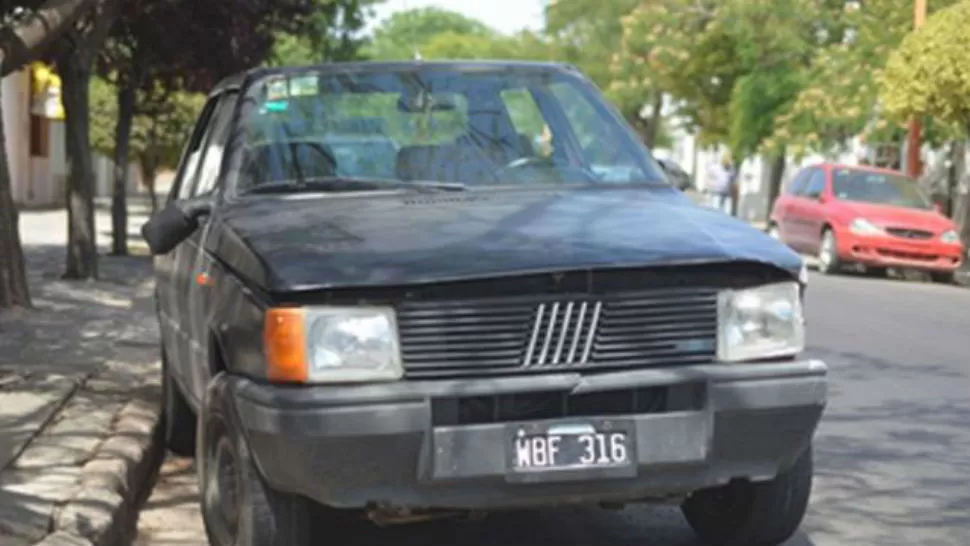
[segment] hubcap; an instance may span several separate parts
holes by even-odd
[[[821,251],[819,255],[819,260],[824,266],[828,267],[833,261],[834,245],[834,241],[830,233],[826,233],[822,243]]]

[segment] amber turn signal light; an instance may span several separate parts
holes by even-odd
[[[263,338],[267,367],[267,378],[272,381],[285,382],[306,382],[308,377],[306,331],[304,310],[299,308],[274,308],[268,310],[265,315]]]

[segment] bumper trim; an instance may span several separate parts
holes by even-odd
[[[572,374],[477,380],[402,381],[394,384],[294,387],[264,385],[236,375],[224,379],[260,470],[271,485],[279,490],[303,495],[329,506],[358,509],[374,502],[414,508],[488,509],[630,501],[683,495],[698,489],[723,484],[734,478],[769,479],[792,463],[809,446],[827,401],[826,364],[815,360],[774,363],[719,364],[663,369],[650,369],[586,376]],[[507,422],[493,422],[477,425],[433,426],[432,398],[560,389],[583,393],[699,382],[707,384],[705,404],[699,410],[622,415],[635,428],[635,462],[631,477],[619,479],[585,471],[576,475],[544,476],[541,483],[508,483]],[[583,417],[544,421],[576,421]]]

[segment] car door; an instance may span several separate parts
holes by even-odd
[[[182,375],[185,395],[196,402],[200,401],[209,379],[209,330],[207,322],[208,283],[207,274],[210,268],[212,258],[205,250],[205,241],[211,226],[210,217],[204,216],[198,219],[199,228],[179,246],[180,257],[177,266],[180,270],[179,277],[179,289],[180,323],[184,331],[188,349]],[[202,146],[198,170],[189,197],[196,198],[209,196],[214,199],[219,184],[222,162],[238,94],[234,90],[220,95],[210,126]]]
[[[791,244],[795,237],[795,227],[793,223],[795,219],[792,213],[793,206],[798,194],[804,187],[810,175],[810,169],[803,169],[797,173],[795,177],[781,193],[774,205],[773,216],[773,220],[778,227],[779,233],[782,241]]]
[[[184,282],[182,269],[178,266],[183,254],[180,246],[171,252],[154,258],[156,275],[156,289],[157,305],[163,348],[170,371],[175,379],[181,383],[183,364],[188,362],[189,349],[186,334],[180,322],[181,313],[180,290]],[[202,110],[182,154],[168,198],[168,202],[189,197],[198,169],[203,141],[212,121],[216,104],[216,100],[209,100]]]
[[[813,172],[800,197],[800,227],[803,251],[817,254],[821,241],[822,228],[825,222],[825,206],[823,197],[827,190],[827,170],[819,168]]]

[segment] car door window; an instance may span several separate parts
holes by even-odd
[[[227,93],[221,98],[214,115],[213,120],[203,145],[200,165],[194,186],[191,192],[192,197],[209,194],[216,186],[223,157],[236,100],[236,93]]]
[[[192,189],[192,183],[195,179],[204,140],[212,125],[213,115],[219,98],[214,97],[207,102],[199,116],[198,120],[183,154],[183,157],[170,193],[169,200],[176,199],[183,199],[189,197]]]
[[[806,183],[810,176],[812,171],[808,168],[807,170],[803,170],[798,173],[789,185],[787,191],[788,195],[797,196],[801,194],[805,187]]]
[[[818,199],[823,192],[825,187],[825,172],[820,169],[816,169],[811,175],[802,193],[805,198],[812,199]]]

